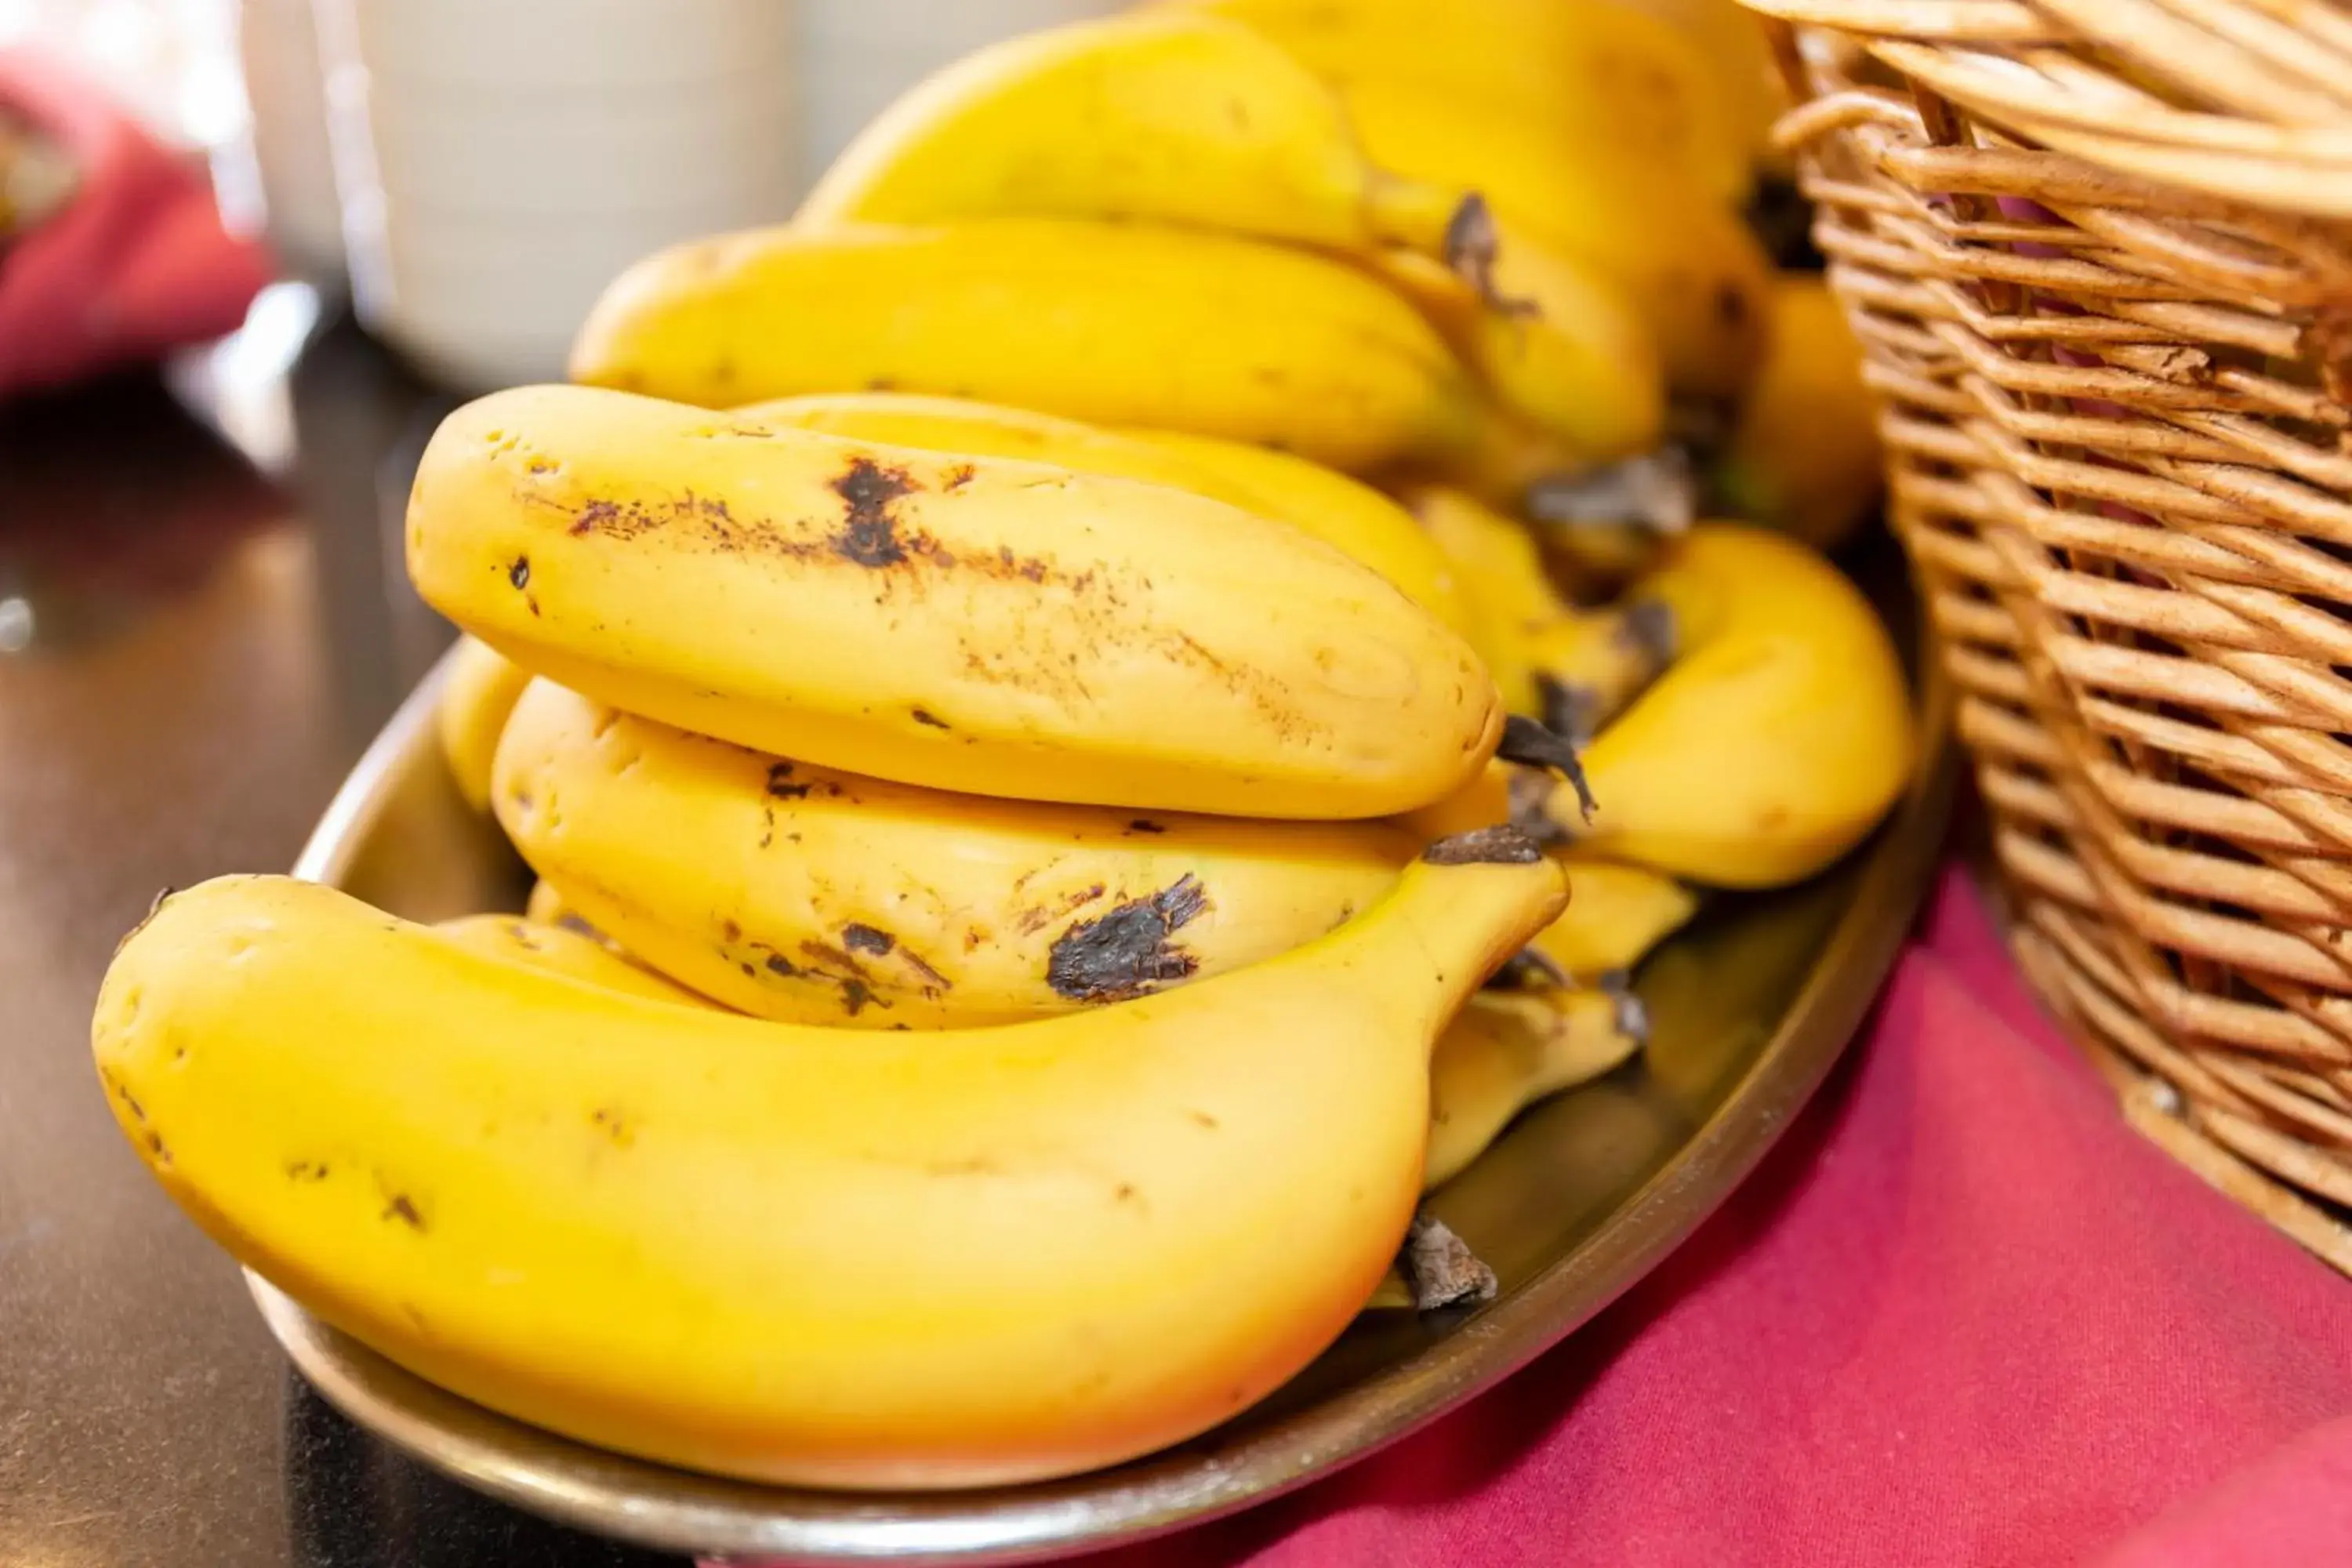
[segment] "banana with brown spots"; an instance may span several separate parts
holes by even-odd
[[[614,710],[547,681],[533,682],[515,709],[498,756],[494,807],[522,857],[589,925],[674,979],[742,1011],[789,1021],[919,1028],[1018,1019],[1130,999],[1265,960],[1328,931],[1384,895],[1420,843],[1387,823],[1281,823],[987,799],[898,784],[758,753]]]
[[[1470,779],[1503,738],[1504,714],[1486,673],[1466,643],[1376,573],[1293,527],[1185,490],[1036,464],[877,446],[607,391],[551,385],[492,394],[448,416],[424,453],[407,510],[408,570],[427,602],[522,666],[625,710],[792,759],[908,783],[994,796],[1273,817],[1340,819],[1386,816],[1439,800]]]

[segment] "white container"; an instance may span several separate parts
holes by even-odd
[[[803,143],[809,153],[811,175],[822,170],[862,128],[910,85],[982,46],[1008,37],[1123,10],[1121,0],[801,0]]]
[[[264,200],[268,237],[282,257],[299,275],[340,292],[345,264],[339,204],[326,129],[325,104],[316,34],[310,0],[242,0],[238,16],[238,50],[250,111],[252,152]]]
[[[603,286],[636,258],[681,238],[786,219],[806,179],[796,146],[799,121],[792,0],[315,0],[329,125],[356,309],[363,322],[432,374],[466,390],[561,378],[572,336]]]

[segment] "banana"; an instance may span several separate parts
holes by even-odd
[[[1567,793],[1537,779],[1527,808],[1593,852],[1706,883],[1742,888],[1773,887],[1814,874],[1860,841],[1899,796],[1914,765],[1914,730],[1901,662],[1871,605],[1847,579],[1808,546],[1762,530],[1709,522],[1666,544],[1663,565],[1638,582],[1635,592],[1669,606],[1682,632],[1683,650],[1674,664],[1584,751],[1583,768],[1598,809],[1589,823]]]
[[[477,811],[489,809],[492,764],[499,735],[511,709],[531,676],[477,638],[461,636],[448,657],[449,668],[436,713],[436,734],[446,761],[461,796]]]
[[[1536,1101],[1614,1069],[1640,1048],[1647,1028],[1638,1003],[1628,993],[1549,987],[1525,991],[1483,991],[1472,998],[1446,1028],[1432,1056],[1430,1136],[1423,1177],[1425,1186],[1435,1187],[1466,1168],[1522,1110]]]
[[[477,952],[320,886],[277,877],[220,879],[169,898],[117,951],[94,1012],[93,1058],[120,1125],[160,1184],[215,1240],[312,1311],[426,1380],[528,1423],[646,1459],[772,1483],[845,1488],[963,1487],[1030,1481],[1115,1463],[1192,1436],[1258,1400],[1318,1354],[1358,1312],[1403,1237],[1422,1185],[1432,1043],[1481,980],[1561,907],[1559,869],[1520,834],[1432,847],[1382,901],[1338,931],[1264,963],[1128,1005],[992,1029],[905,1037],[792,1026],[620,995]]]
[[[1148,426],[1276,445],[1339,468],[1360,471],[1415,455],[1444,463],[1476,452],[1486,416],[1478,385],[1432,326],[1395,291],[1340,258],[1203,230],[1064,219],[996,218],[938,226],[776,227],[696,241],[658,253],[626,270],[593,306],[572,353],[572,379],[712,406],[858,387],[976,397],[1103,424]]]
[[[1529,531],[1465,492],[1444,486],[1417,486],[1405,491],[1406,502],[1452,563],[1474,617],[1469,635],[1509,711],[1540,717],[1554,731],[1580,741],[1592,735],[1652,680],[1674,656],[1675,637],[1671,616],[1657,604],[1638,598],[1605,608],[1582,609],[1567,603],[1550,585],[1537,542]]]
[[[1319,76],[1350,94],[1366,87],[1399,87],[1427,96],[1446,110],[1464,109],[1507,118],[1559,144],[1566,155],[1680,174],[1707,201],[1736,205],[1752,183],[1753,127],[1735,116],[1707,58],[1679,28],[1640,9],[1597,0],[1449,0],[1441,8],[1415,0],[1182,0],[1259,29]]]
[[[1443,260],[1465,217],[1466,188],[1390,177],[1367,163],[1336,95],[1286,53],[1251,29],[1208,16],[1163,11],[1086,20],[1021,36],[977,50],[918,85],[866,128],[819,180],[795,216],[798,224],[923,223],[999,216],[1119,217],[1191,226],[1361,255],[1392,243]]]
[[[1640,1047],[1645,1028],[1639,1005],[1623,992],[1548,987],[1520,991],[1483,990],[1470,998],[1446,1026],[1431,1055],[1430,1125],[1423,1185],[1435,1187],[1467,1166],[1527,1104],[1612,1069]],[[658,977],[576,931],[542,926],[512,916],[483,915],[441,924],[442,934],[488,954],[626,994],[707,1007],[714,1005]]]
[[[1176,486],[1291,523],[1334,545],[1375,570],[1456,631],[1466,631],[1469,622],[1445,559],[1412,517],[1376,489],[1307,459],[1221,438],[1146,431],[1113,431],[1053,416],[967,400],[895,393],[814,394],[751,405],[739,411],[744,417],[857,439],[938,451],[1045,461],[1070,469]]]
[[[1584,462],[1648,450],[1661,440],[1666,414],[1664,370],[1647,322],[1622,285],[1583,262],[1557,255],[1531,239],[1515,237],[1468,276],[1417,252],[1393,249],[1376,258],[1374,267],[1436,323],[1463,360],[1480,373],[1503,407],[1564,442]]]
[[[1671,390],[1703,398],[1735,397],[1745,388],[1763,353],[1771,273],[1769,259],[1737,212],[1685,183],[1671,168],[1635,166],[1576,151],[1486,103],[1456,101],[1369,80],[1342,88],[1353,120],[1375,161],[1403,174],[1432,181],[1457,180],[1475,185],[1492,207],[1502,257],[1539,247],[1594,268],[1623,289],[1646,321]]]
[[[1772,125],[1790,105],[1783,82],[1772,62],[1769,47],[1758,16],[1734,0],[1621,0],[1624,4],[1672,25],[1704,62],[1731,131],[1745,147],[1751,168],[1780,168],[1784,155],[1774,149],[1769,136]]]
[[[1532,949],[1572,977],[1591,981],[1634,967],[1653,949],[1689,921],[1699,907],[1698,896],[1683,883],[1643,867],[1604,860],[1580,851],[1562,856],[1571,889],[1571,907],[1531,942]]]
[[[1300,531],[1183,490],[1034,464],[872,446],[592,388],[519,388],[477,400],[446,418],[422,457],[407,514],[408,570],[426,602],[530,668],[625,710],[798,761],[968,794],[1242,816],[1337,819],[1388,816],[1437,800],[1466,782],[1503,738],[1504,714],[1471,647],[1375,574]]]
[[[709,1008],[716,1005],[614,951],[595,937],[571,928],[511,915],[488,913],[441,922],[434,929],[446,939],[476,952],[569,977],[603,989],[677,1005]]]
[[[1870,515],[1883,485],[1876,406],[1863,380],[1861,350],[1833,294],[1819,274],[1784,274],[1773,292],[1771,346],[1711,478],[1718,500],[1730,512],[1789,533],[1819,549],[1831,549],[1845,540]]]
[[[1011,1021],[1130,998],[1260,962],[1327,931],[1382,897],[1420,843],[1389,824],[1274,823],[989,800],[890,784],[767,756],[607,709],[550,682],[537,681],[518,703],[498,758],[496,812],[520,852],[598,931],[694,990],[754,1015],[887,1029]]]

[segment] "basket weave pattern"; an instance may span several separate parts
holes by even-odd
[[[1780,133],[1795,149],[1832,280],[1866,349],[1888,456],[1890,508],[1937,631],[2015,918],[2011,931],[2026,973],[2115,1080],[2136,1126],[2342,1270],[2352,1265],[2352,13],[2295,0],[1748,0],[1768,15],[1796,101]]]

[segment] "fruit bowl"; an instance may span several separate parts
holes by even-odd
[[[1952,755],[1939,742],[1892,816],[1863,847],[1818,879],[1775,893],[1723,897],[1643,964],[1635,980],[1654,1026],[1648,1050],[1612,1074],[1531,1108],[1472,1166],[1432,1194],[1427,1206],[1493,1267],[1502,1289],[1491,1304],[1434,1312],[1369,1311],[1311,1367],[1264,1403],[1198,1439],[1112,1469],[1045,1484],[979,1491],[850,1494],[767,1487],[688,1473],[596,1449],[502,1416],[426,1384],[315,1319],[257,1276],[248,1279],[266,1322],[304,1376],[347,1415],[391,1444],[481,1491],[566,1523],[652,1546],[702,1554],[961,1563],[1034,1562],[1154,1534],[1259,1502],[1358,1459],[1466,1401],[1583,1324],[1678,1246],[1754,1166],[1826,1075],[1872,1003],[1931,879],[1952,795]],[[436,745],[431,715],[446,665],[414,693],[370,748],[330,807],[294,869],[410,919],[427,921],[521,904],[528,874],[494,826],[461,802]],[[1893,625],[1912,622],[1897,572],[1861,573]],[[1921,694],[1926,734],[1946,732],[1946,696],[1931,673]]]

